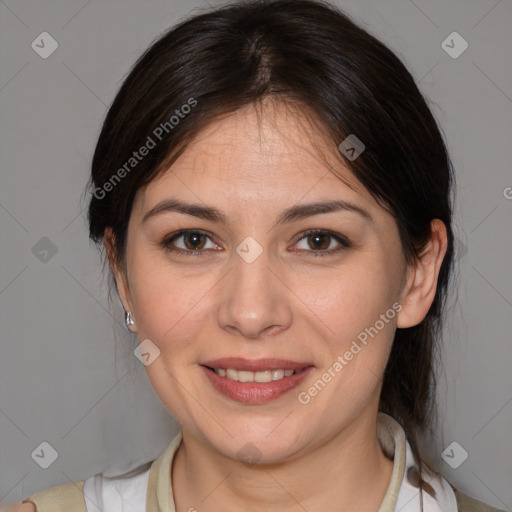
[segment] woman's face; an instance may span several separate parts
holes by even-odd
[[[153,388],[171,413],[191,435],[230,458],[256,457],[264,463],[290,459],[326,442],[355,421],[376,415],[383,373],[397,323],[407,272],[395,221],[362,186],[348,169],[337,167],[355,190],[334,175],[313,148],[311,136],[287,107],[267,104],[260,118],[251,106],[212,124],[193,141],[172,168],[137,192],[128,228],[126,282],[118,283],[124,306],[132,312],[139,337],[150,364],[145,367]],[[306,206],[338,201],[348,204],[328,212]],[[172,207],[172,202],[188,204],[189,214]],[[300,370],[290,377],[283,370]],[[206,367],[220,368],[219,374]],[[309,229],[322,231],[308,235]]]

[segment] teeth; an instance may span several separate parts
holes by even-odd
[[[254,381],[257,382],[270,382],[272,379],[272,372],[269,370],[265,371],[254,372]],[[246,372],[249,373],[253,373],[251,372]]]
[[[226,375],[229,379],[238,381],[238,371],[233,369],[227,369],[226,372],[227,372]]]
[[[283,378],[285,374],[284,370],[283,370],[275,369],[277,370],[272,370],[272,380],[279,380]]]
[[[275,369],[255,372],[242,370],[217,368],[215,371],[218,375],[235,381],[244,382],[257,382],[262,383],[280,380],[285,377],[289,377],[295,373],[301,373],[303,369],[294,370],[288,369],[285,370],[281,369]]]
[[[238,373],[238,378],[237,380],[241,382],[253,382],[254,380],[254,372],[248,371],[243,371],[239,370]]]

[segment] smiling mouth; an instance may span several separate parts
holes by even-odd
[[[232,368],[214,368],[207,366],[204,367],[220,376],[230,380],[244,383],[249,382],[263,383],[277,381],[281,380],[296,374],[302,373],[307,367],[296,369],[273,369],[258,371],[239,370]]]
[[[227,357],[202,362],[200,366],[211,385],[220,393],[230,399],[243,404],[252,405],[262,404],[278,398],[294,389],[315,370],[315,366],[310,362],[302,362],[273,358],[263,358],[255,360],[237,357]]]

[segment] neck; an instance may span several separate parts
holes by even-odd
[[[202,512],[225,510],[261,511],[332,510],[339,512],[352,512],[356,510],[378,510],[389,485],[393,464],[383,453],[376,436],[376,411],[371,417],[361,416],[328,441],[304,454],[291,460],[277,464],[259,464],[249,465],[223,456],[188,431],[183,429],[183,440],[175,456],[172,471],[173,490],[177,511],[198,510]]]

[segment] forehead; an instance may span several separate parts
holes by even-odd
[[[268,102],[260,106],[250,105],[214,121],[199,133],[169,169],[164,171],[138,193],[133,207],[147,209],[170,194],[179,195],[209,203],[248,200],[261,205],[265,203],[286,201],[294,203],[302,199],[324,197],[328,194],[331,199],[339,197],[349,200],[359,200],[369,205],[376,202],[367,191],[329,146],[326,137],[316,129],[301,112],[285,103]]]

